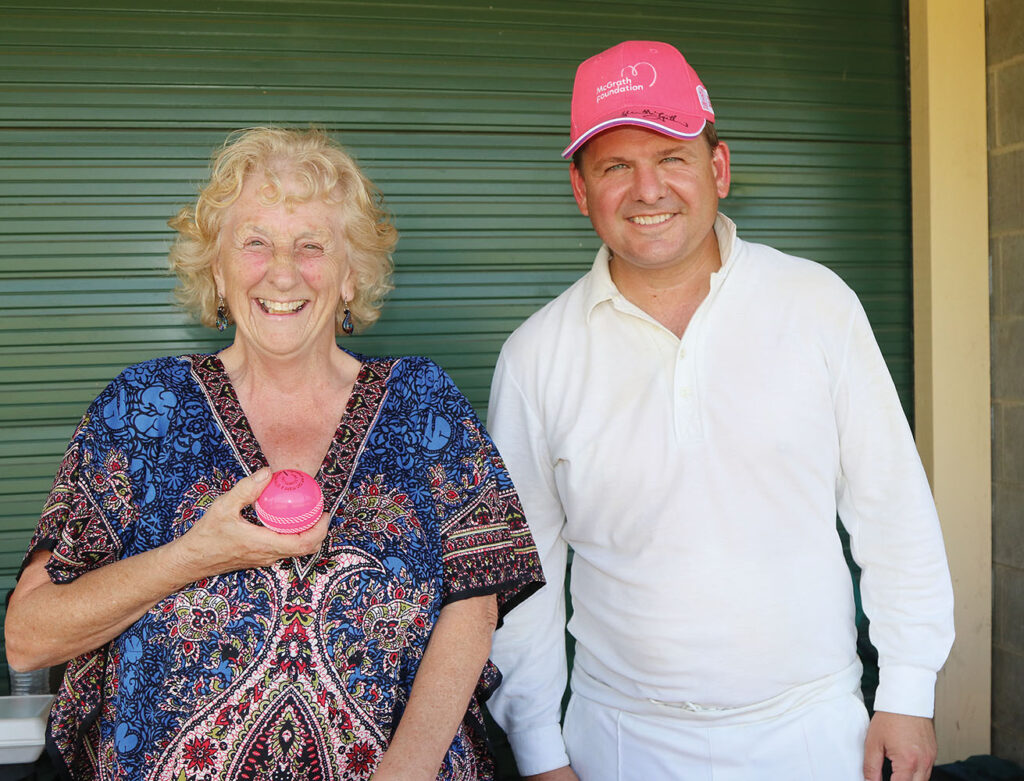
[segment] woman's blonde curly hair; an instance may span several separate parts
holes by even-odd
[[[384,296],[391,290],[392,252],[399,237],[378,190],[341,146],[320,129],[300,130],[269,127],[256,127],[232,133],[212,158],[210,178],[193,205],[184,208],[167,223],[178,233],[169,253],[170,267],[180,280],[175,293],[180,305],[196,314],[202,324],[212,327],[216,323],[218,299],[212,268],[220,247],[220,235],[227,209],[238,199],[248,176],[255,174],[265,177],[268,185],[260,192],[272,202],[293,198],[303,202],[318,200],[337,206],[347,245],[347,259],[354,276],[355,297],[348,304],[354,326],[364,328],[377,320]],[[282,175],[292,176],[305,187],[301,193],[284,193],[280,183]],[[336,329],[339,333],[345,307],[342,302],[336,315]]]

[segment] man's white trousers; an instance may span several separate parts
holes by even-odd
[[[702,722],[654,712],[632,713],[574,694],[565,717],[564,736],[572,765],[581,781],[807,781],[863,781],[862,766],[868,715],[859,695],[852,692],[808,704],[763,720],[736,724]]]

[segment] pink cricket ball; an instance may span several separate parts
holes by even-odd
[[[280,533],[299,533],[308,529],[315,525],[323,511],[323,498],[321,490],[313,477],[299,470],[286,469],[274,473],[269,483],[257,499],[254,505],[257,516],[264,525]]]

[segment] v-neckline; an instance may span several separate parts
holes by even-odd
[[[387,383],[395,359],[368,359],[354,355],[360,362],[360,369],[345,407],[319,468],[314,477],[323,491],[325,510],[334,513],[351,480],[356,461],[387,392]],[[192,367],[192,373],[207,399],[208,404],[239,464],[248,475],[269,465],[244,411],[222,361],[217,354],[185,355]]]

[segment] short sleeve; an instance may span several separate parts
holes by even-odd
[[[118,559],[123,551],[122,541],[110,519],[115,516],[126,523],[136,511],[132,502],[127,471],[127,457],[116,447],[102,448],[97,431],[103,427],[100,418],[104,400],[102,395],[90,408],[80,423],[58,468],[52,488],[46,500],[35,532],[30,542],[29,553],[42,549],[52,551],[46,570],[54,583],[69,583],[81,575]]]
[[[442,371],[433,401],[435,408],[452,427],[450,440],[442,455],[429,469],[431,492],[440,525],[445,603],[488,594],[497,594],[500,617],[543,585],[544,581],[537,550],[525,519],[520,501],[499,453],[466,399]]]

